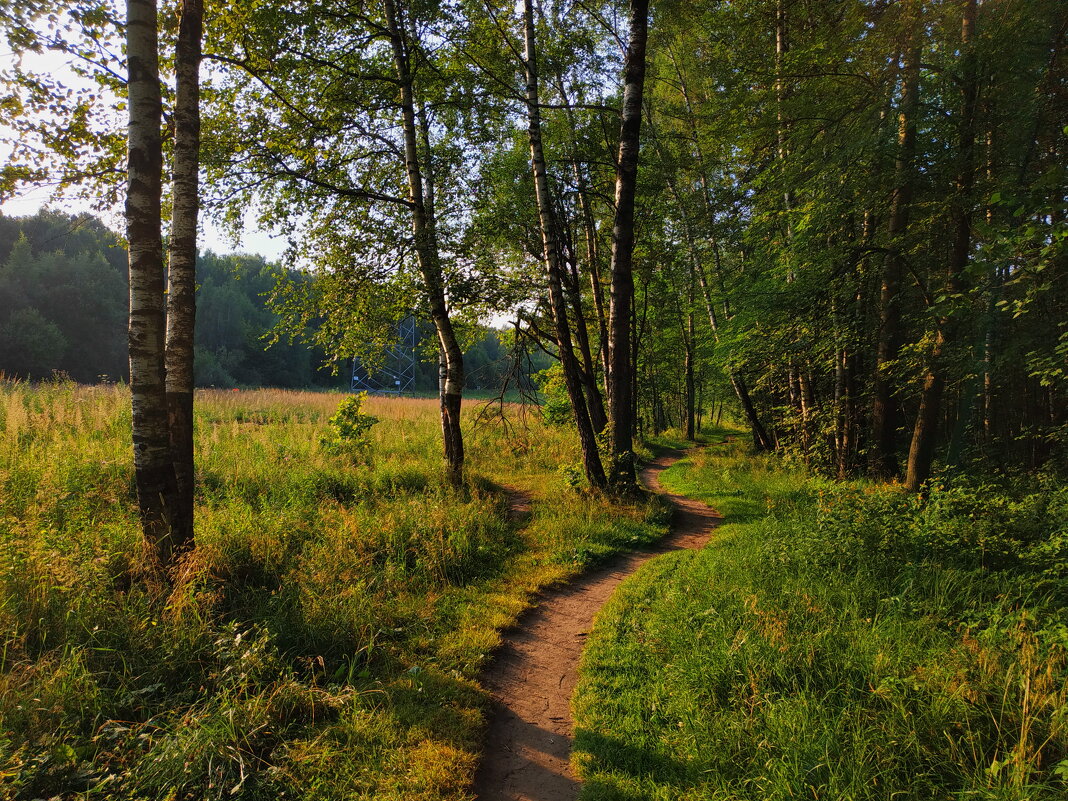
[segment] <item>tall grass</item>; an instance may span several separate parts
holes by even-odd
[[[465,799],[477,751],[485,699],[475,680],[487,656],[536,588],[572,574],[606,553],[652,539],[663,532],[657,506],[620,505],[569,491],[558,467],[578,459],[571,437],[515,407],[506,407],[507,424],[477,419],[474,403],[464,411],[471,479],[468,490],[456,491],[443,482],[435,401],[370,398],[365,409],[381,421],[370,430],[367,448],[337,457],[319,443],[340,395],[278,391],[202,392],[197,395],[197,548],[183,566],[182,580],[173,592],[143,580],[130,453],[128,394],[122,387],[32,386],[0,382],[0,798],[217,799]],[[510,517],[504,482],[534,493],[534,516],[524,527]]]
[[[577,759],[585,784],[583,799],[986,799],[1062,799],[1068,796],[1068,571],[1064,557],[1068,530],[1068,493],[1061,484],[1036,479],[1014,486],[959,482],[953,487],[933,487],[926,500],[873,484],[836,485],[741,454],[738,446],[706,451],[666,471],[662,479],[671,489],[704,498],[727,518],[712,544],[699,553],[670,554],[647,565],[605,608],[590,639],[576,699]]]

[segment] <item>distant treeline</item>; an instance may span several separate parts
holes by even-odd
[[[74,216],[42,211],[33,217],[0,217],[0,374],[26,379],[46,379],[58,373],[84,383],[127,380],[127,255],[119,237],[90,214]],[[277,317],[266,304],[279,268],[253,255],[220,255],[208,251],[199,257],[195,357],[196,384],[220,387],[253,386],[347,388],[350,380],[349,365],[343,365],[335,376],[326,366],[327,358],[321,350],[298,341],[268,341]],[[509,348],[496,331],[487,328],[485,336],[467,351],[468,388],[490,390],[500,387],[510,367]],[[426,360],[421,347],[416,373],[417,391],[436,391],[437,365]]]

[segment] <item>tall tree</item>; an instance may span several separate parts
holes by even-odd
[[[130,295],[129,318],[129,347],[134,463],[139,509],[145,538],[165,565],[180,543],[175,535],[180,517],[177,480],[172,457],[165,379],[164,348],[166,326],[164,300],[165,279],[161,228],[162,166],[161,122],[162,118],[156,0],[127,0],[128,121],[128,187],[126,205]]]
[[[971,253],[972,197],[976,169],[975,160],[976,117],[979,90],[975,48],[975,34],[978,0],[964,0],[962,8],[960,51],[961,72],[959,82],[961,97],[958,125],[957,157],[958,163],[951,199],[952,239],[945,281],[945,292],[948,304],[954,304],[961,289]],[[929,476],[931,471],[944,389],[946,381],[946,368],[942,361],[946,350],[954,338],[952,314],[939,313],[929,367],[925,374],[908,456],[905,481],[906,489],[916,491]]]
[[[425,148],[421,158],[419,142],[420,134],[429,142],[428,126],[417,119],[410,55],[412,46],[401,10],[393,0],[382,0],[400,93],[405,165],[407,175],[414,241],[419,267],[427,292],[431,319],[438,337],[444,372],[439,395],[444,451],[447,474],[451,484],[460,485],[463,477],[464,449],[460,418],[464,380],[463,354],[448,311],[432,195],[426,191],[425,158],[429,158],[429,148]]]
[[[609,346],[611,372],[608,378],[612,435],[611,484],[625,488],[633,486],[636,481],[633,452],[634,413],[633,406],[634,372],[632,354],[632,318],[634,306],[633,254],[634,250],[634,219],[646,59],[646,46],[648,35],[648,0],[630,0],[629,32],[624,71],[623,104],[617,165],[611,263],[611,296]]]
[[[172,161],[172,213],[169,248],[165,368],[170,437],[177,488],[173,538],[176,547],[183,547],[193,542],[194,476],[193,429],[194,425],[194,348],[197,242],[197,227],[199,210],[200,86],[199,74],[203,23],[203,0],[181,0],[175,60],[176,90],[174,117],[174,143]]]
[[[872,419],[873,453],[870,469],[876,476],[887,477],[898,472],[896,437],[900,416],[894,384],[889,374],[891,363],[897,359],[901,344],[901,305],[900,288],[906,269],[906,237],[914,188],[918,97],[922,40],[922,5],[914,0],[909,0],[903,8],[904,28],[907,41],[904,51],[898,120],[897,147],[894,170],[894,182],[887,231],[889,251],[885,260],[879,299],[879,323],[875,367]]]
[[[453,317],[456,310],[488,287],[471,273],[461,276],[463,214],[472,193],[464,184],[469,151],[457,145],[470,127],[465,117],[472,106],[450,46],[457,21],[436,4],[381,0],[344,6],[310,0],[295,5],[281,2],[231,6],[219,15],[216,50],[205,57],[218,62],[220,69],[209,122],[218,133],[219,158],[207,167],[210,175],[228,190],[228,213],[240,220],[253,205],[263,226],[289,231],[294,253],[315,266],[314,282],[285,283],[276,306],[297,333],[314,329],[313,338],[338,361],[386,345],[398,319],[415,313],[433,322],[443,358],[440,404],[446,474],[451,483],[462,481],[464,453],[460,414],[464,376],[463,354]]]
[[[523,21],[525,51],[524,56],[529,147],[539,219],[550,307],[554,325],[557,350],[578,431],[586,476],[591,485],[599,488],[605,485],[606,479],[598,451],[594,428],[584,396],[579,364],[574,352],[563,286],[564,267],[558,233],[559,227],[550,201],[542,141],[538,75],[533,0],[524,0]],[[590,371],[592,367],[588,360],[585,370]],[[581,307],[577,306],[577,313],[581,314]],[[589,392],[596,392],[596,385]]]

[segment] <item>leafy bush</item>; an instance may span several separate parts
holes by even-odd
[[[327,452],[338,455],[360,451],[369,444],[368,431],[379,421],[376,417],[363,413],[362,405],[367,396],[366,391],[347,397],[341,401],[335,413],[328,421],[329,433],[321,439],[322,446]]]
[[[1010,487],[976,479],[960,478],[951,485],[934,485],[925,499],[896,489],[846,486],[820,491],[816,506],[816,525],[801,532],[801,537],[782,544],[792,560],[818,566],[831,567],[852,564],[879,564],[882,571],[897,571],[902,565],[925,563],[953,569],[1025,576],[1045,589],[1068,593],[1068,489],[1041,475]]]
[[[586,482],[584,472],[581,464],[573,463],[567,463],[560,466],[558,471],[566,484],[571,489],[578,489],[584,486]]]
[[[544,420],[548,423],[554,425],[568,425],[572,422],[573,414],[570,400],[568,396],[562,367],[558,364],[554,364],[549,368],[534,375],[538,383],[538,388],[543,398],[541,409]]]

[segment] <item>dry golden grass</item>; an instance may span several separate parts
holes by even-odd
[[[560,467],[579,460],[569,431],[544,425],[528,409],[506,406],[507,422],[480,413],[480,402],[464,405],[470,488],[455,492],[443,482],[437,401],[369,397],[363,410],[377,417],[366,446],[337,456],[320,443],[342,394],[272,390],[197,392],[197,549],[184,565],[180,587],[169,595],[137,578],[141,545],[133,496],[128,394],[124,387],[0,384],[0,799],[71,796],[92,787],[108,798],[464,799],[478,745],[484,699],[475,680],[489,652],[539,587],[568,576],[594,559],[659,535],[651,507],[616,504],[569,490]],[[535,494],[534,517],[522,531],[509,519],[502,484],[521,486]]]

